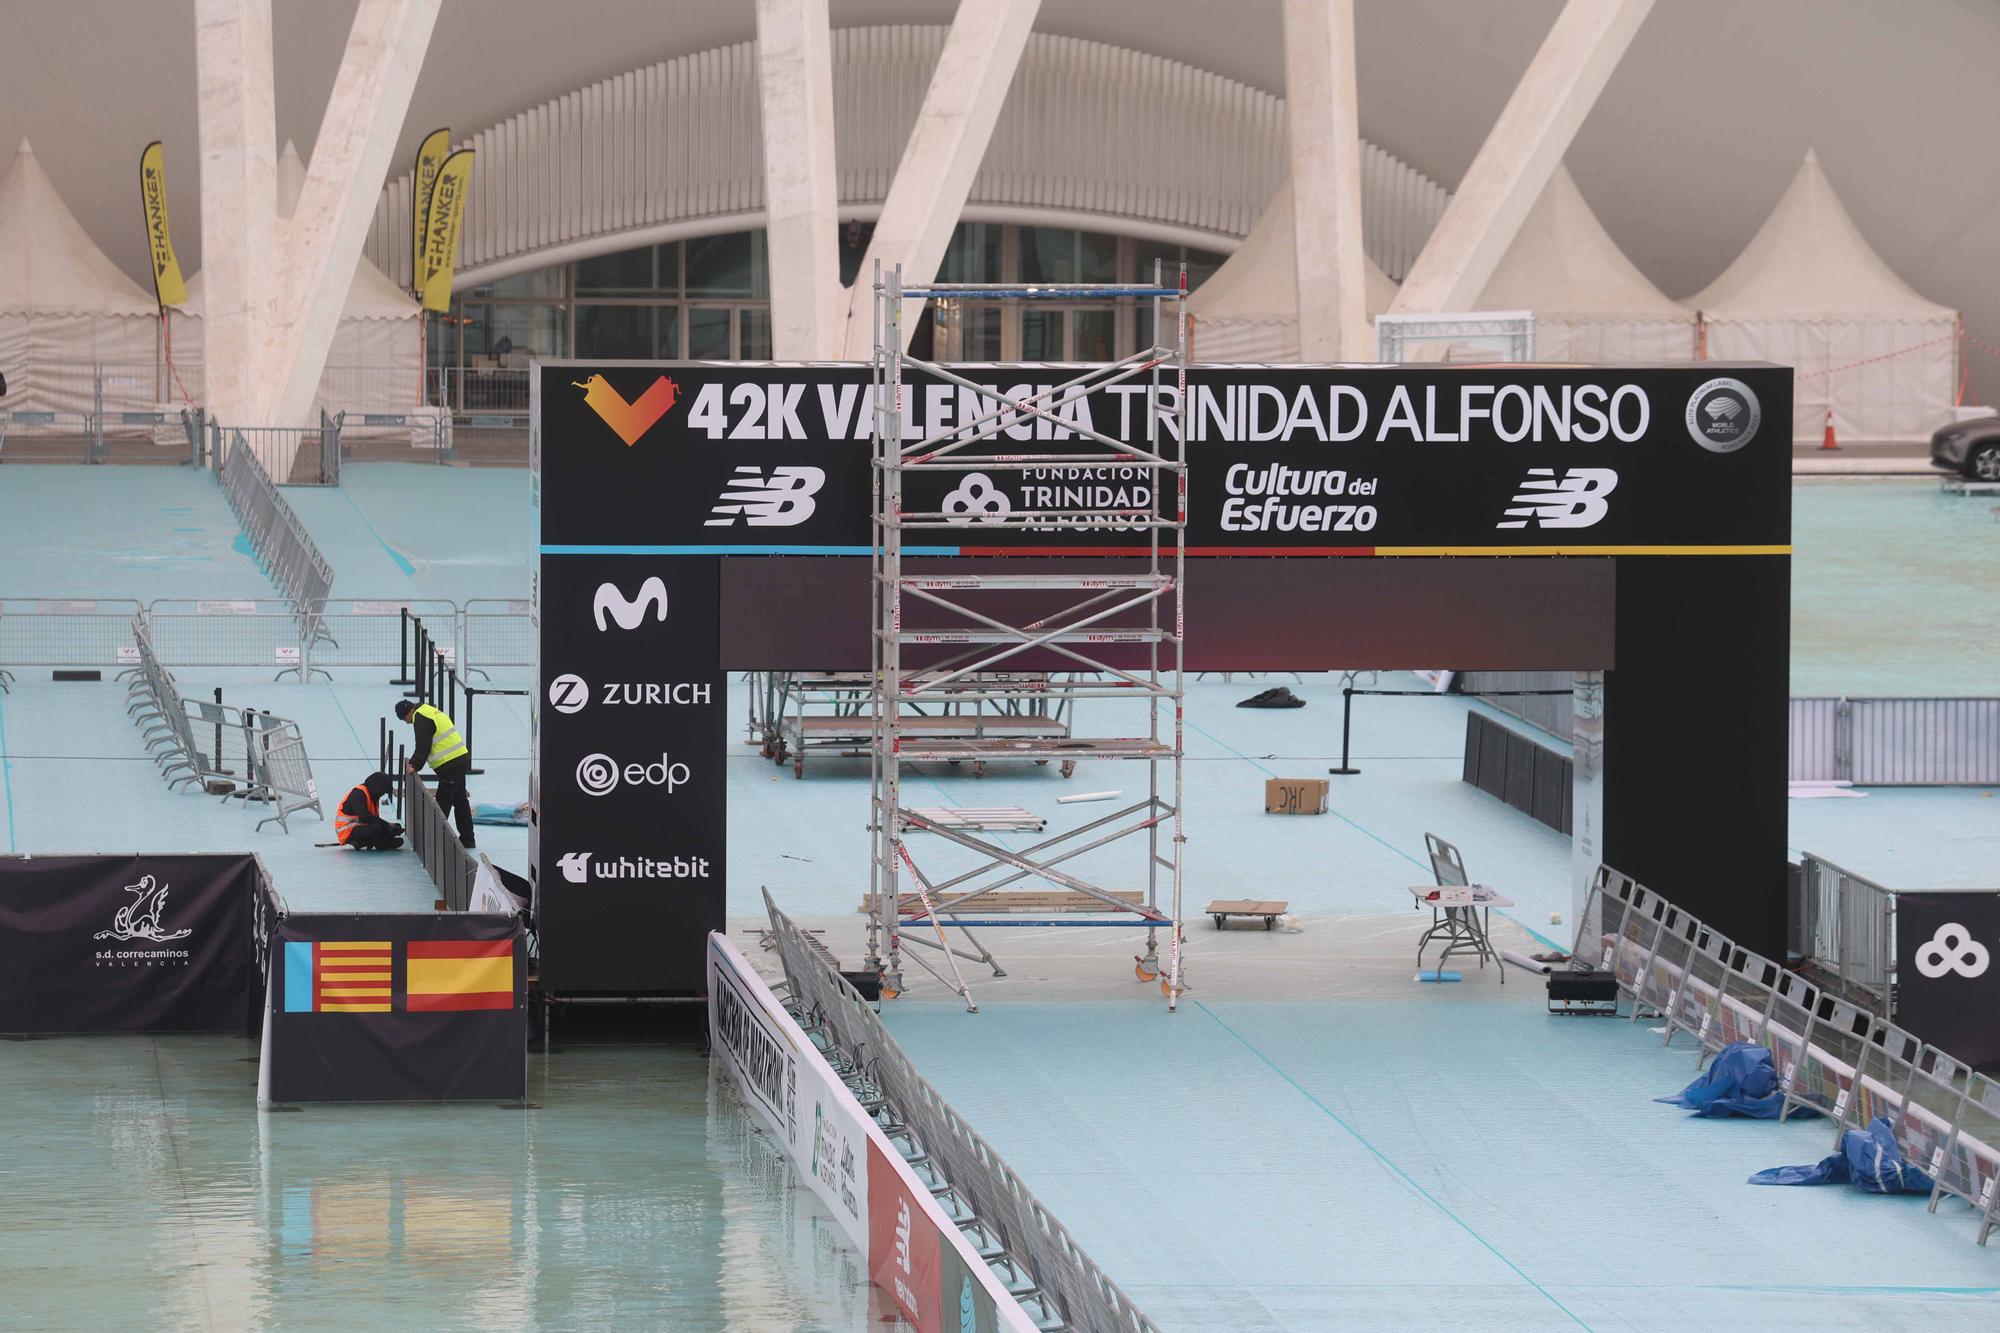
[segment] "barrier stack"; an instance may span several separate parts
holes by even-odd
[[[1736,944],[1614,868],[1599,866],[1572,953],[1613,973],[1636,1019],[1642,1007],[1665,1019],[1667,1042],[1683,1031],[1697,1039],[1701,1062],[1733,1041],[1761,1045],[1771,1052],[1784,1101],[1781,1119],[1802,1108],[1829,1116],[1839,1134],[1887,1116],[1904,1156],[1933,1175],[1932,1212],[1946,1195],[1959,1198],[1979,1212],[1977,1242],[1984,1246],[2000,1223],[2000,1084],[1883,1018],[1820,988],[1801,975]]]

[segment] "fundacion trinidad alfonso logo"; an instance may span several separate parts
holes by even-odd
[[[1970,931],[1960,923],[1948,922],[1940,926],[1933,937],[1918,949],[1914,960],[1917,970],[1926,978],[1935,980],[1954,973],[1969,979],[1975,979],[1985,974],[1991,961],[1990,952],[1986,946],[1972,939]]]
[[[169,885],[156,883],[154,876],[142,876],[139,883],[125,887],[125,891],[135,895],[135,901],[117,910],[110,929],[96,932],[92,938],[99,940],[112,939],[121,941],[144,940],[163,943],[186,938],[192,931],[186,928],[171,932],[163,930],[161,920],[169,889]]]
[[[1011,500],[982,472],[971,472],[964,477],[960,484],[943,498],[942,507],[948,522],[958,526],[976,523],[1001,523],[1012,510]]]
[[[600,373],[582,382],[572,381],[572,386],[585,390],[585,404],[610,426],[628,447],[636,444],[678,401],[679,390],[674,380],[661,375],[636,399],[628,403]]]

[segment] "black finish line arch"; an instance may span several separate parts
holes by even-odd
[[[1609,861],[1747,946],[1774,956],[1784,940],[1790,553],[1790,368],[1709,363],[1675,367],[1195,366],[1188,371],[1187,670],[1434,668],[1600,672],[1580,693],[1576,862]],[[554,995],[698,993],[704,985],[704,937],[725,918],[727,672],[746,669],[868,670],[872,392],[869,366],[550,362],[537,365],[531,385],[537,660],[531,850],[545,990]],[[909,503],[936,510],[955,486],[969,518],[958,540],[904,550],[954,570],[1031,558],[1115,567],[1143,538],[1114,530],[981,529],[980,506],[1046,507],[1031,490],[1056,479],[999,470],[934,478]],[[1131,381],[1054,404],[1054,420],[1021,420],[977,448],[1061,451],[1069,423],[1143,440],[1146,386]],[[912,376],[903,412],[912,439],[988,414],[972,392]],[[1061,366],[960,366],[965,377],[1017,396],[1074,378]],[[1147,475],[1106,466],[1075,505],[1127,508]]]

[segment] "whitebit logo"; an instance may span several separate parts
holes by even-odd
[[[589,703],[590,691],[586,682],[579,676],[572,674],[564,674],[551,681],[548,694],[550,704],[558,713],[573,714],[580,711]]]
[[[162,943],[182,939],[191,934],[191,930],[165,931],[162,925],[162,916],[169,889],[169,885],[157,883],[154,876],[141,877],[139,883],[125,887],[126,892],[136,896],[133,902],[117,910],[110,929],[96,932],[92,938],[100,940],[111,939],[122,941],[140,939]]]
[[[1496,526],[1500,529],[1518,529],[1533,525],[1543,528],[1581,528],[1595,525],[1609,513],[1606,497],[1619,484],[1616,471],[1604,468],[1570,468],[1558,479],[1552,468],[1531,468],[1502,520]]]
[[[982,471],[967,474],[958,486],[947,494],[942,501],[942,509],[951,524],[968,525],[974,523],[1001,523],[1012,510],[1011,500]]]
[[[600,632],[608,632],[607,618],[624,630],[635,630],[646,617],[646,612],[650,606],[655,621],[664,622],[668,613],[668,596],[663,580],[655,575],[643,581],[636,598],[627,599],[617,585],[609,582],[600,584],[594,599],[594,616]]]
[[[711,512],[716,516],[706,520],[706,526],[733,526],[740,518],[749,526],[798,526],[814,514],[816,503],[813,498],[825,483],[826,475],[822,468],[807,466],[777,466],[766,476],[759,466],[739,466]]]
[[[566,881],[572,883],[584,883],[588,880],[589,864],[592,853],[584,852],[572,852],[559,857],[558,864]]]
[[[1953,972],[1971,980],[1984,975],[1990,965],[1990,953],[1986,946],[1972,939],[1966,927],[1956,921],[1941,925],[1933,938],[1919,948],[1914,960],[1917,970],[1927,979],[1939,979]]]

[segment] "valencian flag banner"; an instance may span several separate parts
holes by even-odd
[[[277,925],[265,1051],[264,1098],[271,1103],[469,1100],[518,1100],[526,1094],[527,958],[518,922],[495,914],[427,914],[293,915]]]

